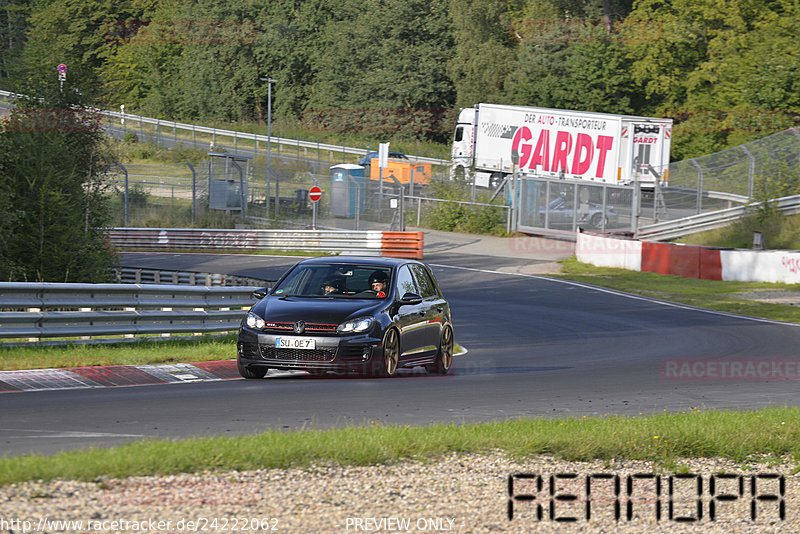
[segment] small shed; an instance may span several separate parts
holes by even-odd
[[[331,212],[332,216],[351,218],[356,217],[356,208],[358,212],[362,214],[366,196],[365,179],[365,167],[354,164],[339,164],[331,167],[331,175],[330,200]]]

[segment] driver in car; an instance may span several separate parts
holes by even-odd
[[[371,289],[376,292],[378,297],[382,298],[386,296],[385,291],[388,285],[388,277],[384,271],[374,271],[370,276],[369,280],[369,284]]]

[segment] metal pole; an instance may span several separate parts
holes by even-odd
[[[356,221],[355,230],[357,231],[359,230],[360,214],[360,198],[361,194],[360,190],[360,186],[356,181]]]
[[[750,162],[748,176],[748,197],[752,200],[753,196],[754,186],[754,175],[755,159],[752,153],[743,145],[740,147],[745,154],[750,158]]]
[[[382,209],[383,203],[383,167],[379,167],[379,207],[378,205],[379,210]]]
[[[400,185],[400,201],[399,212],[400,216],[399,227],[400,231],[405,231],[405,225],[404,202],[404,188]]]
[[[194,225],[196,214],[196,172],[193,166],[189,162],[185,162],[190,169],[192,173],[192,203],[191,207],[192,223]]]
[[[641,182],[638,180],[634,180],[634,187],[632,199],[632,215],[633,213],[631,230],[636,237],[638,235],[640,212],[641,214]]]
[[[312,202],[312,229],[316,231],[317,221],[317,206],[318,202]]]
[[[701,166],[697,163],[695,159],[691,159],[690,162],[698,170],[697,187],[697,193],[696,210],[697,214],[700,214],[702,210],[702,194],[703,174],[703,170]]]
[[[270,190],[271,168],[271,84],[276,82],[277,80],[267,77],[263,77],[259,80],[268,82],[268,103],[267,148],[267,172],[266,195],[265,201],[266,211],[266,218],[269,218]],[[278,201],[276,197],[276,202]]]
[[[789,131],[792,134],[800,140],[800,130],[799,132],[797,128],[790,128]],[[799,172],[800,170],[800,156],[799,154],[798,160]]]
[[[125,176],[124,202],[124,226],[127,227],[128,225],[129,216],[128,195],[128,172],[126,168],[122,164],[117,162],[115,165],[122,169]]]

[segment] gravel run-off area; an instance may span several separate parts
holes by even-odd
[[[789,458],[762,464],[742,464],[723,459],[685,459],[671,464],[680,477],[659,463],[635,461],[568,462],[544,456],[515,461],[499,451],[490,455],[450,454],[441,459],[362,467],[321,465],[300,469],[221,472],[76,481],[40,481],[0,486],[0,532],[449,532],[721,532],[800,532],[800,474],[793,474],[797,463]],[[591,498],[587,520],[587,488]],[[509,519],[509,502],[513,504],[513,519]],[[573,516],[574,522],[557,521]]]

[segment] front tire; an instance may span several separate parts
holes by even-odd
[[[439,350],[434,363],[426,365],[427,372],[431,374],[446,375],[451,371],[453,364],[453,356],[454,342],[452,328],[446,327],[442,333]]]
[[[399,338],[396,330],[391,329],[386,332],[383,343],[383,354],[377,371],[376,376],[388,378],[395,375],[398,367],[399,359]]]
[[[237,362],[237,365],[239,373],[243,378],[250,379],[259,379],[264,377],[268,373],[268,368],[262,367],[249,367]]]

